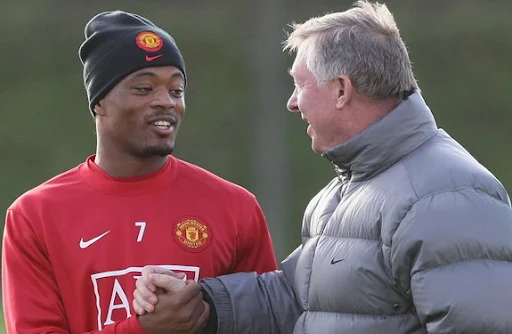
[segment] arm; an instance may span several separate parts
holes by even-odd
[[[66,317],[66,311],[62,303],[59,289],[53,275],[52,267],[44,246],[26,218],[12,210],[8,210],[4,230],[2,261],[2,285],[4,314],[7,333],[15,333],[20,334],[37,332],[41,334],[50,333],[66,334],[70,332]],[[107,334],[120,333],[144,334],[136,318],[136,316],[124,321],[105,327],[101,333]],[[89,333],[99,333],[99,331]]]
[[[256,277],[257,273],[262,273],[276,270],[277,266],[270,236],[264,215],[259,205],[254,196],[252,196],[250,201],[241,210],[238,214],[237,239],[236,257],[234,265],[230,270],[232,272],[252,272],[247,276]],[[143,320],[142,316],[146,316],[148,312],[154,312],[157,305],[161,304],[162,295],[156,292],[157,287],[169,294],[175,293],[176,289],[173,285],[173,281],[172,277],[177,275],[166,270],[153,266],[147,266],[143,269],[141,277],[137,281],[137,286],[134,295],[133,306],[135,311],[141,316],[140,319]],[[214,305],[211,298],[207,295],[203,295],[206,301],[207,299],[208,311],[206,315],[210,314],[208,327],[203,333],[210,333],[211,326],[215,329],[217,324],[213,321],[217,319],[215,307],[210,308],[209,305]],[[295,264],[291,265],[293,256],[285,262],[284,266],[291,272],[295,269]],[[277,275],[284,276],[281,272],[272,272],[264,275]]]
[[[183,281],[183,277],[180,273],[175,273],[167,269],[156,266],[147,266],[143,269],[141,277],[137,279],[134,295],[133,306],[138,315],[139,323],[147,334],[172,333],[196,333],[203,328],[208,318],[210,312],[210,308],[209,304],[203,301],[203,297],[200,286],[193,280]]]
[[[259,275],[255,273],[240,273],[221,276],[217,278],[208,278],[200,281],[206,299],[212,306],[212,314],[216,319],[210,318],[206,333],[243,333],[250,329],[250,333],[292,333],[295,324],[302,311],[294,292],[294,278],[297,261],[302,249],[298,247],[282,264],[283,271],[273,271]]]
[[[393,274],[403,289],[410,294],[420,320],[429,333],[476,333],[512,333],[512,318],[509,313],[512,306],[512,294],[510,290],[512,279],[512,212],[508,203],[471,189],[434,194],[416,202],[401,222],[392,239],[391,260]]]
[[[184,287],[180,287],[172,286],[173,282],[165,281],[169,278],[173,278],[174,282],[184,282],[167,275],[158,275],[155,283],[166,287],[165,291],[158,291],[158,302],[154,307],[154,311],[148,313],[140,314],[138,319],[147,334],[187,333],[196,333],[202,329],[209,315],[210,309],[209,304],[203,301],[203,296],[199,286],[194,280],[189,280]],[[158,278],[163,278],[163,282],[158,282]],[[133,308],[137,309],[135,304]]]
[[[252,197],[253,200],[248,210],[242,213],[242,217],[239,221],[236,258],[236,263],[231,272],[253,272],[262,273],[275,270],[277,269],[277,265],[271,239],[266,220],[261,208],[255,198]]]

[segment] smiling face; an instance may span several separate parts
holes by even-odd
[[[339,144],[343,141],[344,132],[342,120],[343,111],[339,109],[340,103],[340,88],[338,79],[323,85],[319,85],[313,73],[307,68],[305,60],[301,57],[296,57],[290,73],[294,80],[295,88],[287,104],[288,110],[292,112],[300,112],[303,120],[309,124],[307,131],[308,135],[312,138],[312,150],[320,154]]]
[[[317,153],[321,154],[335,147],[345,143],[379,120],[395,108],[398,102],[395,97],[382,100],[375,100],[357,92],[353,86],[350,78],[345,75],[340,75],[324,84],[319,85],[314,75],[307,67],[304,58],[299,51],[298,55],[295,60],[290,73],[294,80],[295,88],[286,106],[292,112],[300,112],[303,120],[309,124],[307,132],[312,139],[312,149]]]
[[[185,81],[182,72],[173,66],[144,68],[129,75],[116,85],[99,103],[95,108],[98,136],[98,144],[112,156],[127,155],[139,158],[170,155],[174,149],[176,137],[185,111],[184,91]]]

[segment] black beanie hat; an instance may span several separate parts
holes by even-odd
[[[174,40],[168,33],[161,29],[145,18],[138,15],[121,11],[110,11],[101,13],[92,18],[85,26],[85,40],[79,48],[79,57],[84,67],[83,76],[91,113],[95,116],[94,107],[117,83],[130,74],[145,67],[168,66],[174,66],[181,70],[186,79],[184,60]]]

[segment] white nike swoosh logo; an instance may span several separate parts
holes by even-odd
[[[94,238],[87,241],[84,241],[82,237],[79,244],[79,245],[81,249],[84,249],[88,247],[99,240],[110,232],[111,231],[106,231],[106,232]]]

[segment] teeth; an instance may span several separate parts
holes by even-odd
[[[161,127],[165,127],[167,128],[171,127],[171,123],[167,121],[164,121],[160,120],[162,121],[157,121],[152,123],[153,125]]]

